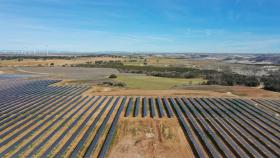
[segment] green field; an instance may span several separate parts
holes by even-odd
[[[136,76],[131,76],[121,75],[123,76],[118,76],[115,80],[119,82],[123,82],[126,83],[128,88],[137,89],[144,89],[149,90],[147,89],[160,90],[169,89],[175,86],[186,85],[197,85],[205,82],[207,81],[201,78],[186,79],[170,78],[159,77],[149,76],[140,76],[134,75]]]

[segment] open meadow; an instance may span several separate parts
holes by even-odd
[[[181,79],[171,78],[157,77],[151,76],[131,75],[119,75],[115,80],[119,82],[123,82],[126,83],[128,88],[132,89],[151,90],[164,90],[169,89],[180,86],[189,85],[196,85],[205,83],[206,81],[200,78],[190,79]]]

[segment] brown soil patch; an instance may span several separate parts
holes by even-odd
[[[193,86],[175,89],[165,90],[147,90],[133,89],[129,89],[113,87],[109,87],[93,86],[83,94],[88,95],[94,95],[117,96],[121,96],[119,95],[126,96],[177,96],[200,97],[222,97],[255,98],[278,98],[280,97],[280,93],[276,92],[269,91],[257,88],[253,88],[240,86],[213,86],[204,85],[200,86]]]
[[[269,91],[262,89],[261,89],[258,87],[254,87],[236,86],[227,86],[209,85],[199,85],[197,86],[186,87],[183,89],[188,90],[192,90],[209,91],[214,92],[230,94],[234,95],[238,97],[261,98],[278,98],[280,97],[280,93],[278,92]]]
[[[118,124],[117,131],[114,139],[108,157],[112,158],[116,158],[120,157],[125,158],[137,157],[146,158],[161,158],[174,157],[181,158],[190,157],[188,158],[194,157],[191,148],[186,139],[176,119],[145,119],[141,118],[137,119],[126,118],[122,118]]]
[[[18,71],[13,67],[0,67],[0,72],[1,70],[0,74],[26,74]]]
[[[92,83],[92,81],[86,80],[63,80],[59,82],[58,82],[52,85],[59,86],[72,86],[79,85],[77,86],[82,85],[88,85]]]

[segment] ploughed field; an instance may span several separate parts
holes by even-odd
[[[153,97],[139,96],[88,96],[82,94],[89,88],[85,86],[54,86],[60,80],[27,80],[16,78],[18,79],[0,79],[0,157],[137,157],[181,157],[280,157],[280,100],[256,99],[210,98],[191,98],[187,96],[170,97],[166,96]],[[141,151],[138,155],[134,155],[139,151]]]

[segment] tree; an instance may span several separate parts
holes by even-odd
[[[144,65],[148,65],[148,61],[145,57],[144,61]]]

